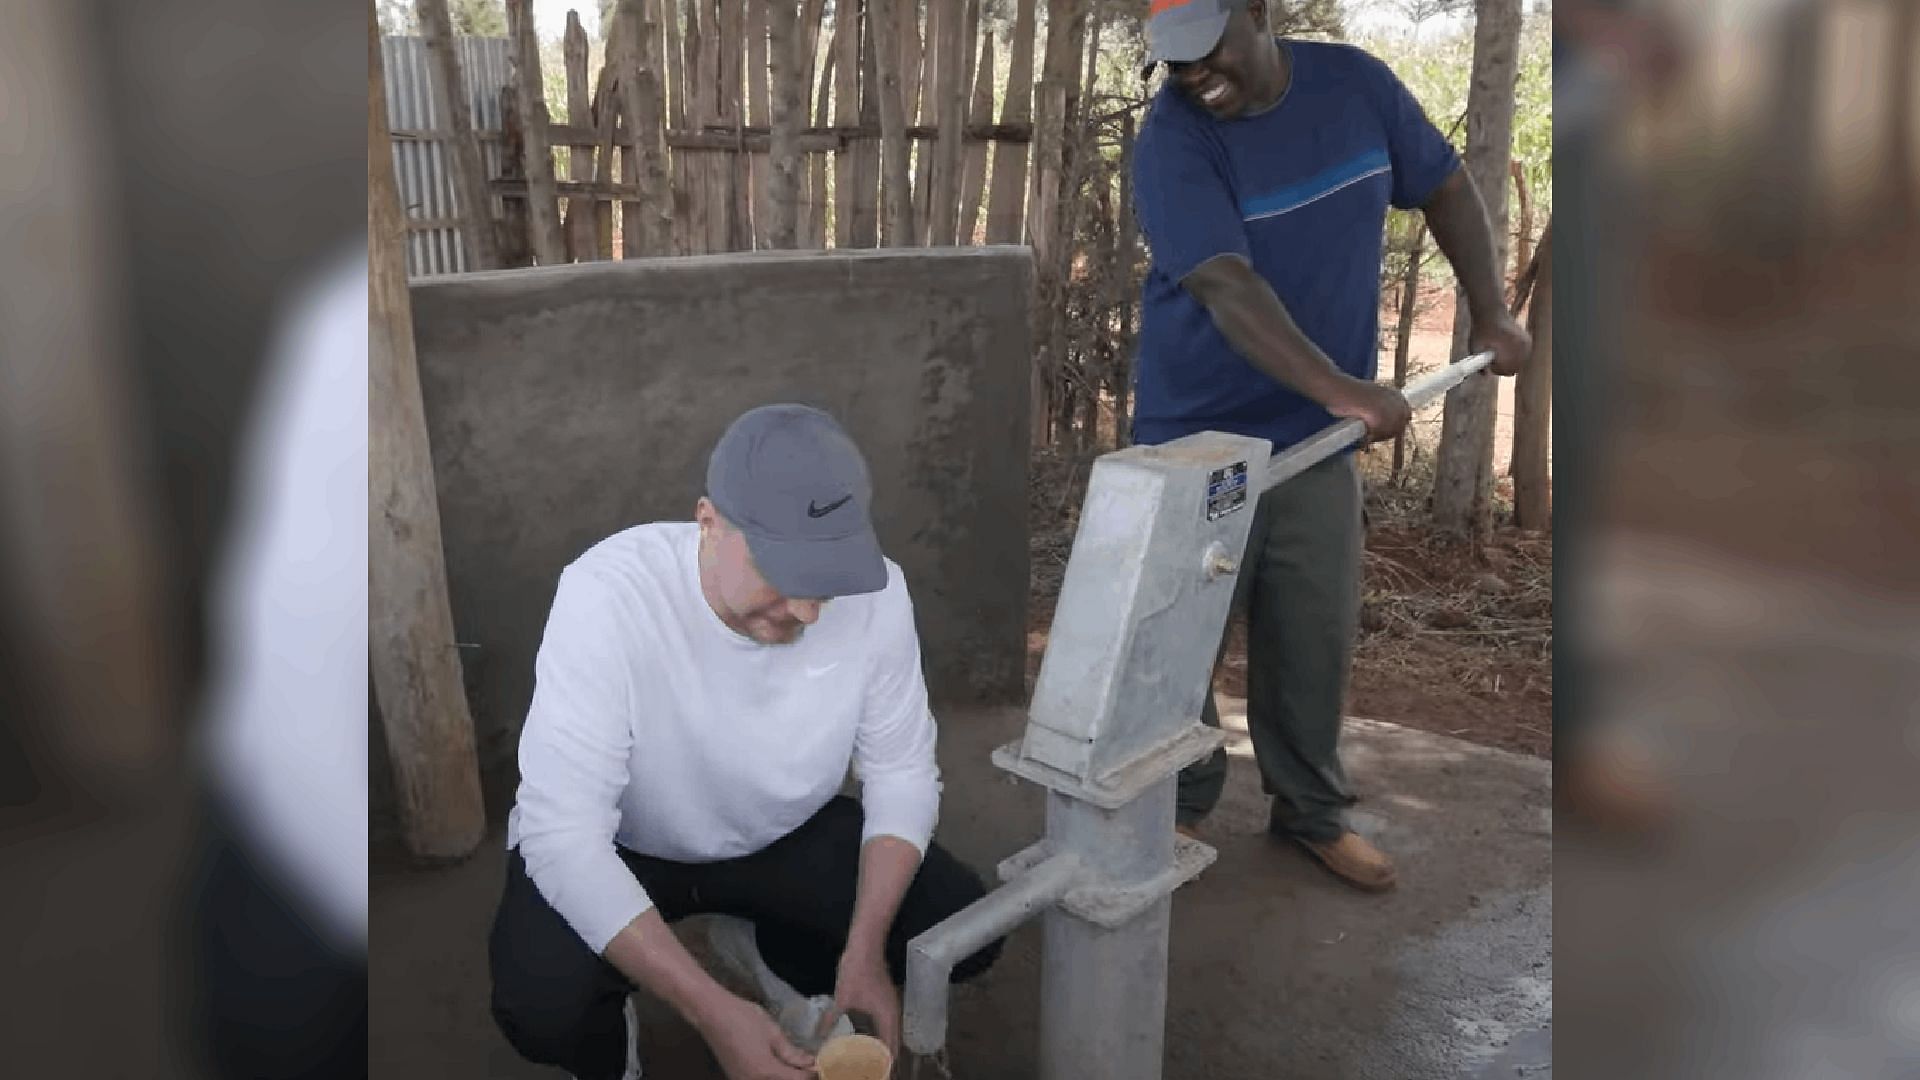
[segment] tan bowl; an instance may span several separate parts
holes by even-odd
[[[836,1038],[826,1043],[816,1056],[816,1070],[821,1080],[887,1080],[892,1066],[892,1056],[884,1042],[861,1033]]]

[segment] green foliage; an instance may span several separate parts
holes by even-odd
[[[503,37],[507,35],[507,21],[504,0],[449,0],[449,10],[455,33],[461,35],[492,37]]]
[[[1321,37],[1338,40],[1346,36],[1343,3],[1339,0],[1270,0],[1270,18],[1275,33],[1286,36],[1307,37]]]
[[[1471,76],[1473,43],[1471,24],[1447,35],[1388,34],[1372,36],[1355,42],[1386,61],[1422,105],[1428,116],[1457,148],[1464,148],[1466,103]],[[1552,87],[1550,15],[1528,15],[1523,23],[1515,111],[1513,157],[1521,162],[1533,208],[1534,243],[1552,210]],[[1394,210],[1387,225],[1389,248],[1401,252],[1416,216]],[[1452,274],[1443,258],[1434,257],[1430,240],[1423,275],[1427,285],[1450,283]],[[1397,281],[1396,263],[1403,267],[1404,255],[1389,259],[1388,274]],[[1517,227],[1517,203],[1509,190],[1509,219]]]
[[[1534,203],[1536,229],[1541,229],[1552,210],[1553,106],[1552,62],[1552,28],[1550,17],[1529,17],[1523,27],[1514,134],[1514,156],[1521,161]]]

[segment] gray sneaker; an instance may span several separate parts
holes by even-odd
[[[843,1014],[824,1038],[818,1031],[821,1020],[834,1006],[830,995],[804,996],[771,970],[758,949],[754,924],[734,916],[710,915],[708,939],[717,959],[737,977],[754,987],[761,1003],[776,1020],[784,1034],[800,1049],[812,1053],[828,1038],[854,1033],[850,1022]]]

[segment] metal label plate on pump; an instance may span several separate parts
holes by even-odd
[[[1248,482],[1248,462],[1240,461],[1226,467],[1214,470],[1209,474],[1206,516],[1208,521],[1213,521],[1243,508],[1246,502]]]

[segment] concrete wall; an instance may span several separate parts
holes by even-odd
[[[690,519],[713,443],[736,415],[758,404],[793,400],[825,408],[839,418],[864,451],[874,475],[876,526],[885,551],[903,567],[913,594],[930,690],[937,701],[1010,702],[1022,697],[1028,569],[1027,496],[1030,257],[1024,248],[735,255],[603,263],[469,275],[419,283],[412,288],[417,345],[441,506],[453,614],[462,654],[484,762],[510,755],[532,691],[532,662],[560,569],[599,539],[637,522]]]

